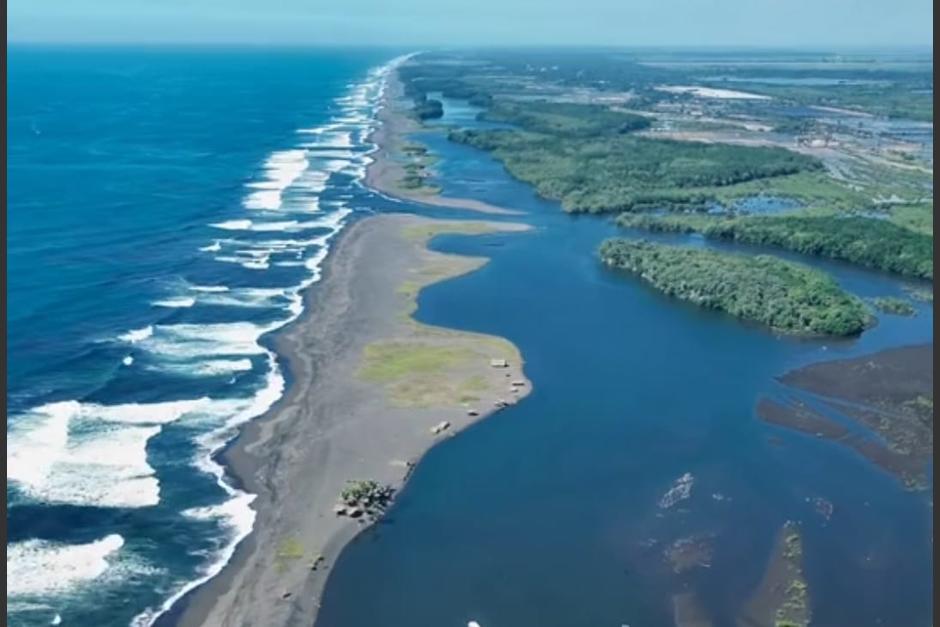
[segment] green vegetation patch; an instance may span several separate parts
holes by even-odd
[[[445,98],[466,99],[476,106],[487,106],[491,99],[490,94],[475,85],[467,76],[474,66],[453,63],[448,61],[438,63],[429,60],[428,55],[423,55],[426,61],[405,63],[398,70],[398,74],[403,83],[405,95],[419,101],[427,98],[427,94],[439,92]]]
[[[740,242],[749,244],[774,246],[805,254],[828,257],[907,276],[933,279],[933,236],[909,230],[888,221],[871,218],[827,216],[751,216],[735,218],[708,218],[704,216],[624,216],[618,217],[618,223],[623,226],[662,232],[700,232],[706,237]]]
[[[924,302],[933,303],[933,291],[929,289],[924,289],[910,288],[906,290],[911,297],[911,298],[920,302]]]
[[[305,554],[305,550],[301,541],[295,537],[291,537],[283,540],[278,544],[275,555],[275,563],[278,571],[283,572],[288,569],[290,563],[303,558]]]
[[[474,353],[465,348],[442,345],[431,345],[414,342],[382,342],[368,345],[365,350],[365,363],[361,372],[362,377],[368,380],[378,382],[388,382],[415,375],[429,374],[442,371],[458,365],[463,361],[474,357]]]
[[[933,203],[914,203],[896,206],[891,208],[890,214],[890,219],[897,224],[915,231],[927,234],[932,236],[933,232]]]
[[[501,100],[496,102],[481,116],[486,120],[510,123],[532,132],[555,135],[565,135],[592,136],[615,133],[623,133],[648,128],[651,124],[650,118],[632,113],[614,110],[604,105],[541,101],[516,102]]]
[[[364,380],[382,384],[387,388],[391,402],[401,407],[428,407],[448,405],[475,400],[487,387],[487,382],[478,374],[488,361],[489,354],[498,355],[506,354],[505,346],[501,345],[497,351],[490,350],[494,343],[482,340],[472,347],[465,342],[436,344],[429,341],[413,340],[402,340],[372,343],[365,348],[363,363],[359,374]]]
[[[277,554],[278,559],[299,559],[303,557],[305,552],[303,545],[299,539],[292,537],[284,540],[278,545]]]
[[[642,241],[611,239],[602,244],[599,255],[606,265],[634,273],[660,291],[703,307],[721,310],[737,317],[762,323],[779,330],[798,333],[845,336],[858,334],[868,325],[869,318],[861,301],[845,292],[828,275],[801,265],[764,255],[753,257],[705,250],[668,246]]]
[[[483,377],[479,375],[474,375],[463,381],[458,387],[458,399],[461,403],[472,402],[480,400],[479,394],[489,389],[489,385]]]
[[[432,155],[425,146],[415,143],[407,143],[399,149],[400,155],[404,163],[402,167],[404,173],[397,183],[398,187],[403,190],[432,194],[440,191],[438,187],[428,183],[432,178],[433,173],[430,168],[436,161],[436,156]]]
[[[783,582],[785,586],[781,602],[775,612],[775,627],[787,626],[804,627],[810,623],[809,598],[809,589],[802,572],[803,551],[801,535],[797,526],[793,522],[788,522],[782,531],[784,535],[781,557],[786,561],[786,576]]]
[[[805,105],[844,108],[884,116],[933,122],[933,97],[932,90],[915,88],[919,86],[923,88],[933,87],[929,75],[925,74],[922,78],[913,75],[903,86],[891,81],[887,81],[865,84],[807,85],[773,85],[762,82],[736,82],[734,88],[769,95]],[[712,81],[713,85],[727,87],[726,83],[719,84]]]
[[[732,186],[753,181],[819,170],[823,167],[817,159],[775,147],[757,147],[664,140],[632,136],[612,128],[605,134],[549,134],[510,130],[463,130],[450,132],[449,139],[488,151],[501,161],[513,176],[535,186],[540,195],[561,201],[566,210],[574,212],[635,212],[653,209],[689,211],[704,210]]]
[[[906,300],[894,297],[880,297],[872,300],[873,305],[881,312],[890,314],[906,316],[913,316],[917,311],[910,302]]]

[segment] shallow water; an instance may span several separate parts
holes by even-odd
[[[436,250],[491,257],[491,262],[475,273],[426,288],[420,295],[417,316],[423,322],[501,335],[520,346],[534,390],[524,401],[489,418],[429,451],[381,525],[365,532],[344,550],[329,579],[317,625],[321,627],[371,625],[463,625],[474,619],[484,626],[672,625],[672,595],[693,590],[717,625],[732,625],[743,602],[759,580],[775,533],[787,519],[801,523],[815,625],[929,624],[931,619],[931,512],[927,494],[904,491],[898,481],[846,448],[759,422],[753,410],[760,395],[782,393],[774,377],[803,364],[932,340],[932,305],[917,304],[917,317],[882,316],[878,325],[853,341],[790,338],[664,297],[630,277],[603,268],[594,253],[605,236],[646,234],[618,231],[606,218],[565,215],[555,203],[539,199],[485,154],[425,132],[422,137],[442,159],[436,166],[445,195],[471,197],[526,212],[518,220],[534,225],[533,232],[472,237],[440,236],[431,243]],[[863,297],[902,293],[903,280],[838,263],[779,253],[831,272],[844,287]],[[676,540],[698,533],[715,537],[712,565],[676,575],[663,557],[664,548]],[[694,478],[689,499],[661,508],[661,497],[687,472]],[[740,251],[767,252],[685,236],[662,235],[656,239]],[[813,508],[815,496],[832,500],[835,512],[827,523]]]

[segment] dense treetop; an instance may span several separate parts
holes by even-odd
[[[604,242],[600,250],[600,258],[609,266],[631,272],[662,292],[707,308],[718,309],[740,318],[759,322],[779,330],[800,333],[846,336],[860,333],[868,323],[869,316],[862,302],[845,292],[828,275],[805,266],[765,255],[749,256],[657,244],[644,241],[613,239]]]

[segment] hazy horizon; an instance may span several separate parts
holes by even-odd
[[[366,45],[386,47],[548,46],[649,48],[846,49],[870,50],[932,48],[932,3],[927,0],[833,0],[823,3],[801,0],[784,3],[774,0],[663,0],[554,2],[481,0],[473,3],[445,3],[428,0],[410,0],[391,6],[378,0],[355,0],[335,5],[310,5],[300,0],[280,0],[263,5],[237,0],[206,0],[198,4],[182,0],[168,0],[156,6],[141,0],[75,0],[11,0],[8,5],[8,39],[9,43],[82,44],[169,44],[317,46]]]

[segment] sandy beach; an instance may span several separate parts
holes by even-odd
[[[411,318],[418,291],[427,284],[469,272],[486,263],[485,259],[444,255],[426,249],[427,239],[441,232],[477,233],[526,229],[524,225],[477,222],[449,222],[404,215],[380,215],[354,222],[343,234],[328,261],[324,279],[307,293],[307,314],[276,337],[277,350],[288,360],[292,383],[285,398],[266,416],[250,424],[223,456],[229,469],[257,498],[255,528],[220,575],[184,599],[182,611],[166,618],[180,625],[281,625],[313,622],[329,569],[344,545],[364,527],[364,521],[335,515],[333,509],[347,481],[369,479],[398,488],[404,483],[414,463],[440,438],[450,436],[495,410],[502,401],[512,404],[529,391],[518,350],[504,339],[421,325]],[[444,421],[451,426],[436,436],[431,430]],[[505,359],[509,367],[492,367],[491,359]]]
[[[343,231],[325,264],[324,279],[306,292],[306,314],[275,336],[276,350],[287,362],[291,380],[286,395],[269,413],[248,425],[222,456],[228,471],[257,499],[252,504],[258,515],[253,529],[220,574],[188,595],[157,624],[195,625],[264,625],[313,624],[329,570],[344,546],[369,523],[364,516],[356,519],[334,513],[342,491],[352,481],[370,480],[399,490],[419,458],[440,439],[453,436],[468,425],[524,397],[530,390],[519,351],[505,339],[419,324],[412,317],[418,293],[424,286],[476,270],[488,260],[437,253],[426,248],[427,241],[439,233],[476,234],[529,229],[523,224],[434,220],[411,215],[376,215],[359,220]],[[401,86],[393,74],[381,116],[382,125],[371,138],[379,147],[365,181],[381,192],[429,204],[505,214],[513,212],[467,199],[453,199],[421,194],[415,199],[395,185],[402,172],[396,156],[413,122],[401,109]],[[495,367],[492,360],[505,361],[506,367]]]

